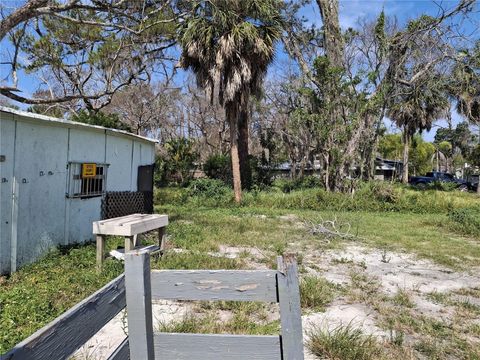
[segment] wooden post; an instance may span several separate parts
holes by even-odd
[[[279,299],[281,325],[282,347],[282,360],[303,360],[303,342],[300,299],[297,265],[294,256],[290,254],[283,257],[279,256],[277,259],[277,265],[278,269],[277,276],[278,295]]]
[[[125,253],[134,249],[135,245],[134,236],[125,236]]]
[[[105,236],[101,235],[96,235],[96,254],[97,272],[101,272],[102,271],[104,255],[105,247]]]
[[[141,251],[137,252],[125,252],[125,274],[127,313],[129,339],[130,359],[154,360],[154,355],[153,328],[152,321],[151,287],[150,274],[150,257],[147,251]]]
[[[158,229],[158,245],[161,251],[163,252],[165,249],[165,242],[164,238],[165,234],[165,227],[162,227]]]

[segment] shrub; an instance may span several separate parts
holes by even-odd
[[[203,166],[203,170],[208,177],[212,179],[217,179],[222,181],[226,184],[232,184],[232,176],[231,161],[229,155],[219,154],[215,154],[208,157]]]
[[[445,182],[436,180],[430,183],[426,184],[426,189],[436,190],[443,191],[452,191],[456,189],[457,189],[458,185],[456,183],[452,182]]]
[[[184,188],[174,187],[164,188],[155,188],[154,193],[154,203],[157,205],[163,205],[168,204],[175,205],[179,205],[183,204],[187,202],[189,197],[188,190]]]
[[[455,229],[467,234],[480,235],[480,206],[475,208],[464,208],[451,210],[448,214],[448,217],[451,222],[451,226]]]
[[[194,144],[192,140],[181,138],[176,138],[168,141],[165,145],[166,155],[157,157],[156,162],[156,166],[154,178],[157,186],[164,186],[171,183],[178,185],[184,186],[188,184],[192,177],[192,171],[195,167],[195,162],[198,158],[198,154],[194,151]]]
[[[191,182],[188,191],[189,195],[193,196],[197,196],[215,199],[219,199],[224,197],[231,192],[231,189],[225,185],[223,181],[216,179],[212,179],[205,178],[201,179],[197,179]]]
[[[292,179],[278,179],[274,181],[273,186],[279,189],[284,193],[288,193],[294,190],[308,189],[317,188],[322,188],[323,184],[322,179],[316,176],[310,175],[311,176],[306,176],[302,178]]]

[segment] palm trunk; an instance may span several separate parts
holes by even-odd
[[[241,109],[239,113],[238,124],[238,153],[239,157],[240,171],[242,182],[242,189],[250,189],[252,184],[252,174],[249,161],[249,150],[248,146],[249,140],[248,111],[247,104],[244,104]]]
[[[240,168],[239,153],[238,144],[238,135],[237,112],[233,109],[226,109],[226,114],[229,122],[230,132],[230,141],[231,159],[232,165],[233,185],[235,200],[237,203],[241,203],[242,195],[241,179]]]
[[[404,139],[403,160],[403,166],[402,181],[403,185],[408,183],[409,169],[408,165],[409,157],[409,138],[408,133],[405,129],[404,134]]]

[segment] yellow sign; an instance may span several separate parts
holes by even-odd
[[[96,164],[94,163],[83,163],[82,166],[82,178],[92,178],[96,176]]]

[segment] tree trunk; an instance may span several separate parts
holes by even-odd
[[[238,123],[238,150],[240,169],[242,188],[245,189],[250,189],[252,184],[252,174],[249,161],[249,150],[248,146],[249,140],[249,121],[248,104],[243,104],[239,112]]]
[[[339,0],[316,0],[317,4],[319,8],[323,24],[323,43],[325,54],[330,66],[336,69],[344,70],[344,42],[339,21]],[[342,154],[340,159],[328,158],[326,189],[334,191],[340,189],[346,177],[346,162],[348,162],[348,157]],[[339,84],[335,81],[329,81],[325,84],[326,92],[326,101],[331,108],[329,116],[330,126],[334,126],[344,117],[339,100]],[[335,160],[335,168],[332,168],[332,160]],[[330,144],[335,144],[335,139],[331,140]]]
[[[235,200],[238,203],[240,203],[242,198],[242,188],[241,184],[240,163],[239,158],[238,139],[238,135],[237,112],[235,109],[226,109],[226,114],[229,122],[230,132],[230,146],[232,167],[233,185]]]
[[[343,38],[339,21],[339,11],[338,13],[339,4],[338,0],[317,0],[317,4],[320,10],[322,20],[324,29],[324,43],[325,53],[331,64],[336,67],[343,67],[343,48],[344,50]]]
[[[404,141],[403,160],[402,184],[407,184],[408,182],[408,178],[409,174],[408,173],[409,169],[408,165],[409,157],[409,138],[408,133],[405,129],[404,134]]]

